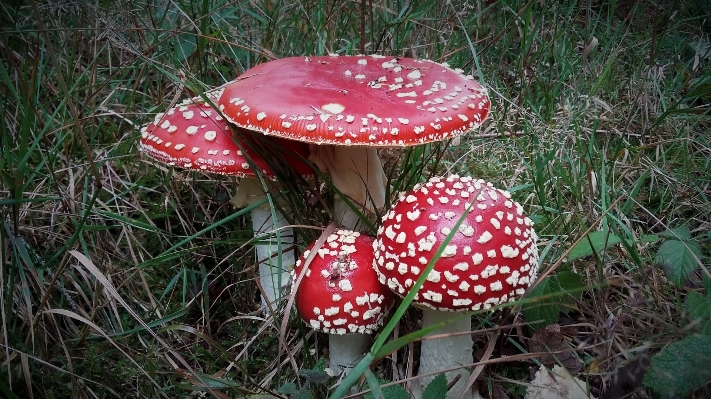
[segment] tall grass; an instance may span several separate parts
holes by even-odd
[[[325,340],[292,317],[285,328],[286,353],[279,350],[281,318],[261,316],[251,246],[254,242],[246,213],[233,210],[228,202],[237,185],[234,179],[168,168],[137,153],[138,127],[182,99],[227,82],[254,65],[276,58],[300,55],[376,53],[442,60],[484,79],[494,104],[489,122],[459,142],[381,152],[390,178],[390,197],[438,173],[472,174],[510,189],[538,224],[543,270],[575,272],[588,288],[561,317],[595,395],[614,384],[615,371],[638,352],[650,353],[689,333],[681,304],[687,292],[709,293],[708,273],[699,268],[681,288],[671,284],[654,260],[658,243],[643,237],[684,225],[703,246],[701,264],[709,264],[711,145],[708,132],[711,95],[708,8],[703,2],[660,3],[653,11],[634,1],[500,1],[492,2],[283,0],[263,1],[190,0],[145,2],[7,2],[0,5],[0,145],[0,315],[0,389],[6,397],[174,397],[206,392],[219,398],[271,392],[291,382],[308,383],[318,398],[328,396],[328,387],[298,376],[296,371],[321,368]],[[317,238],[329,217],[322,207],[329,194],[316,179],[288,187],[282,194],[297,211],[294,221],[305,244]],[[486,368],[482,377],[491,392],[500,389],[517,398],[528,379],[526,361],[513,361]],[[406,341],[387,347],[398,352],[373,366],[378,378],[393,381],[408,377],[406,361],[418,347]],[[622,242],[569,261],[565,253],[589,231],[600,231]],[[510,345],[496,355],[524,352],[529,333],[516,329],[506,332]],[[408,310],[396,330],[400,337],[417,330],[417,311]],[[482,327],[511,323],[511,319],[485,318]]]

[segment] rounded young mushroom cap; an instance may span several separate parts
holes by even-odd
[[[251,68],[226,87],[218,103],[226,118],[241,127],[271,135],[318,144],[349,145],[384,147],[407,146],[442,140],[461,135],[476,127],[487,117],[490,105],[486,89],[462,71],[432,61],[373,55],[369,56],[330,56],[285,58],[264,63]]]
[[[446,178],[435,177],[423,184],[419,184],[411,191],[402,193],[392,208],[383,218],[374,246],[376,260],[375,267],[381,282],[400,295],[405,295],[424,270],[440,246],[467,209],[468,213],[435,264],[415,298],[416,303],[438,310],[474,310],[485,309],[518,298],[536,278],[538,265],[537,237],[533,229],[533,222],[524,215],[522,206],[511,199],[509,192],[495,188],[482,180],[454,175]]]
[[[155,116],[154,120],[141,128],[140,148],[151,157],[170,166],[177,166],[183,168],[246,178],[257,176],[250,166],[244,154],[235,141],[239,141],[242,147],[266,178],[272,179],[276,177],[269,164],[256,153],[252,147],[258,144],[256,139],[249,139],[247,135],[234,135],[226,120],[200,98],[194,98]],[[307,159],[309,153],[308,146],[299,142],[275,138],[271,140],[277,146]],[[280,155],[274,159],[285,160],[301,175],[314,175],[311,167],[294,155]]]
[[[313,328],[331,334],[342,334],[353,333],[370,334],[380,326],[394,302],[394,294],[379,282],[373,267],[372,237],[351,230],[339,230],[328,237],[323,245],[317,252],[297,289],[296,296],[296,306],[303,320]],[[293,272],[294,280],[300,275],[306,260],[313,249],[315,243],[310,245],[298,261]]]

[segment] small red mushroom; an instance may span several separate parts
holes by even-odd
[[[330,174],[335,187],[363,211],[381,209],[385,202],[385,176],[375,147],[405,147],[453,138],[479,126],[488,115],[490,104],[486,89],[461,70],[431,61],[378,55],[365,56],[330,56],[285,58],[264,63],[248,70],[226,88],[218,103],[226,118],[238,126],[271,135],[310,143],[313,162]],[[355,228],[359,218],[346,204],[336,201],[335,220],[348,228]]]
[[[446,178],[435,177],[423,184],[418,184],[409,192],[401,193],[390,211],[384,216],[374,244],[375,256],[375,269],[381,281],[400,296],[406,295],[430,262],[445,238],[453,232],[452,240],[446,245],[413,301],[423,307],[423,328],[458,316],[450,312],[486,309],[507,302],[511,302],[520,297],[536,278],[538,267],[537,237],[531,219],[524,214],[522,206],[511,199],[511,195],[482,180],[453,175]],[[472,363],[472,342],[469,335],[450,338],[424,341],[421,348],[420,374]],[[436,333],[471,331],[471,319],[465,318],[440,329]],[[456,385],[451,397],[458,397],[463,386]],[[469,377],[460,379],[463,385]],[[462,223],[454,230],[461,217]]]
[[[329,345],[330,368],[338,374],[349,371],[366,349],[369,341],[368,336],[379,328],[394,302],[394,294],[379,282],[373,267],[373,238],[355,231],[345,230],[338,230],[327,238],[309,265],[300,284],[296,288],[296,305],[301,318],[312,328],[329,334]],[[308,257],[314,249],[315,242],[309,246],[297,262],[294,271],[294,282],[301,273]]]
[[[238,135],[233,132],[230,124],[198,96],[155,116],[153,121],[141,128],[140,149],[152,158],[167,165],[193,170],[235,176],[242,178],[233,202],[238,206],[248,206],[264,199],[264,189],[247,157],[253,162],[265,178],[272,180],[277,178],[271,166],[285,161],[296,173],[304,176],[313,174],[311,167],[299,159],[308,157],[308,148],[304,143],[276,138],[265,152],[283,151],[268,162],[252,149],[260,143],[246,131]],[[266,295],[262,304],[268,311],[267,302],[272,303],[280,296],[279,279],[282,287],[287,284],[290,270],[295,262],[293,251],[283,252],[281,265],[277,265],[276,259],[280,244],[267,236],[267,244],[256,245],[260,276],[260,282]],[[251,213],[255,236],[271,235],[278,228],[280,238],[294,237],[286,219],[275,209],[278,225],[273,225],[272,212],[268,207],[255,207]],[[209,96],[216,99],[222,92],[212,92]]]

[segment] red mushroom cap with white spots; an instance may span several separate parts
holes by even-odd
[[[438,310],[463,311],[485,309],[520,297],[536,278],[538,265],[537,237],[533,229],[533,222],[524,215],[522,206],[511,199],[509,192],[495,188],[482,180],[453,175],[447,178],[435,177],[423,184],[419,184],[411,191],[402,193],[390,211],[384,216],[374,244],[376,270],[382,283],[401,296],[406,295],[424,270],[444,240],[468,208],[468,213],[435,264],[415,298],[416,303]]]
[[[372,237],[351,230],[339,230],[328,237],[313,259],[298,288],[296,295],[296,306],[303,320],[313,328],[331,334],[361,333],[370,334],[382,325],[384,319],[394,302],[394,294],[379,282],[373,267]],[[300,275],[307,258],[316,243],[310,245],[298,261],[294,270],[294,280]]]
[[[235,135],[226,121],[212,108],[199,98],[190,100],[163,113],[156,114],[154,121],[141,128],[140,148],[151,157],[163,163],[188,169],[228,175],[234,175],[245,178],[256,177],[255,171],[251,169],[246,157],[234,140],[238,140],[251,159],[267,178],[272,179],[276,177],[267,163],[245,143],[245,136]],[[304,158],[308,157],[309,152],[307,144],[294,141],[274,138],[283,149],[294,152]],[[313,175],[313,171],[309,165],[294,156],[280,156],[279,160],[287,160],[295,171],[301,175]],[[254,146],[256,141],[252,140]]]
[[[330,56],[285,58],[264,63],[251,68],[226,87],[218,103],[226,118],[241,127],[271,135],[318,144],[371,146],[380,147],[409,146],[443,140],[464,134],[480,125],[487,117],[490,106],[487,90],[461,70],[427,60],[372,55],[368,56]]]

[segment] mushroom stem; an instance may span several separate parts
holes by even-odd
[[[310,145],[311,153],[310,159],[323,171],[329,173],[333,184],[342,194],[350,199],[363,214],[374,216],[374,212],[383,208],[385,201],[385,192],[386,178],[382,165],[375,148],[320,145]],[[343,227],[354,230],[363,230],[359,216],[337,195],[334,201],[334,220]]]
[[[371,343],[371,338],[368,334],[353,333],[340,335],[336,334],[329,334],[329,368],[334,371],[334,375],[347,375],[363,356],[367,349]]]
[[[431,373],[461,365],[465,366],[473,363],[472,340],[471,335],[460,335],[451,337],[422,341],[420,359],[419,374]],[[446,373],[447,381],[452,382],[457,375],[461,375],[458,381],[448,392],[446,399],[459,398],[471,374],[466,368],[457,370]],[[425,308],[423,312],[423,329],[460,316],[461,313],[441,311]],[[471,331],[471,318],[466,317],[444,326],[428,335],[466,332]],[[416,398],[421,398],[424,389],[436,376],[419,378],[413,385],[413,393]],[[472,392],[468,392],[460,398],[467,399],[473,398]]]
[[[351,209],[347,202],[337,196],[334,200],[334,211],[333,218],[339,226],[357,231],[363,231],[363,226],[357,213]]]
[[[322,145],[310,145],[311,154],[310,159],[323,171],[329,173],[333,184],[340,192],[351,200],[362,213],[375,219],[375,208],[380,209],[384,206],[386,177],[382,165],[375,148]],[[367,349],[370,343],[370,337],[364,334],[352,334],[338,335],[330,334],[329,343],[330,368],[337,374],[348,373]],[[340,196],[336,195],[334,202],[334,221],[345,228],[356,231],[363,231],[365,227],[362,223],[359,216]]]
[[[285,217],[276,209],[272,209],[267,206],[254,208],[251,212],[252,225],[255,237],[268,236],[261,239],[259,244],[255,245],[256,251],[256,259],[259,266],[259,280],[263,291],[262,300],[262,307],[265,313],[269,312],[268,303],[274,305],[282,295],[282,289],[289,283],[290,273],[295,263],[294,251],[290,249],[294,241],[294,233]],[[255,203],[265,198],[264,190],[260,181],[256,178],[241,179],[240,186],[231,201],[236,207],[244,207]],[[275,225],[271,213],[275,213],[277,224]],[[279,250],[282,251],[280,264],[279,262]],[[279,230],[279,239],[277,239],[276,230]]]
[[[288,222],[279,211],[275,210],[278,225],[273,225],[272,210],[257,207],[251,213],[254,235],[259,236],[271,233],[269,237],[264,239],[259,245],[255,245],[256,257],[259,267],[259,280],[264,293],[261,303],[266,313],[270,310],[266,303],[275,304],[281,297],[281,290],[289,283],[290,272],[295,262],[294,251],[289,248],[294,237]],[[278,229],[281,242],[281,248],[274,231]],[[281,263],[279,263],[279,253],[281,249]]]

